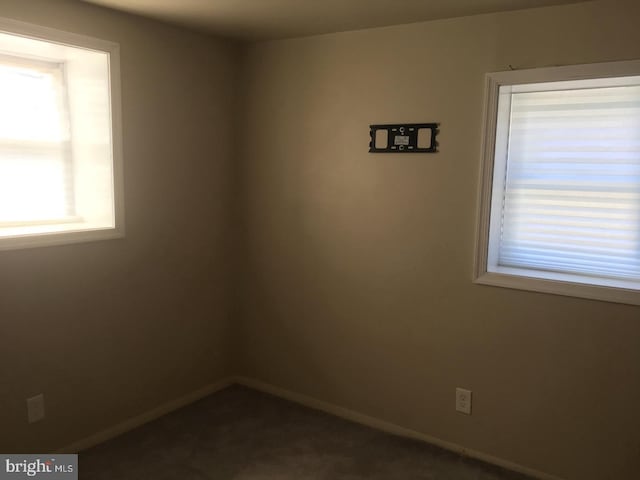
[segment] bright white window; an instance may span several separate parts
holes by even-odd
[[[0,19],[0,248],[16,248],[112,238],[123,236],[123,217],[118,44],[14,21]]]
[[[640,304],[640,62],[612,63],[505,72],[488,75],[485,136],[475,280],[479,283],[627,303]]]

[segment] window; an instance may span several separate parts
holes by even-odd
[[[123,236],[123,216],[118,44],[4,19],[0,19],[0,249],[17,248],[113,238]]]
[[[494,73],[487,76],[486,114],[475,274],[477,283],[635,304],[640,304],[640,62],[610,63]]]

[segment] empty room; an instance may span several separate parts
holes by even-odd
[[[101,480],[392,480],[631,480],[640,478],[640,6],[639,0],[0,0],[0,479]]]

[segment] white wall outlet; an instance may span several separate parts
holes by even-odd
[[[41,420],[45,418],[44,402],[44,398],[43,394],[39,394],[39,395],[26,399],[27,404],[28,422],[33,423]]]
[[[470,390],[460,388],[456,388],[456,411],[469,415],[471,415],[472,393]]]

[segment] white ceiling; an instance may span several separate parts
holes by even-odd
[[[142,15],[229,37],[250,40],[283,38],[342,31],[486,13],[579,2],[584,0],[82,0],[87,2]]]

